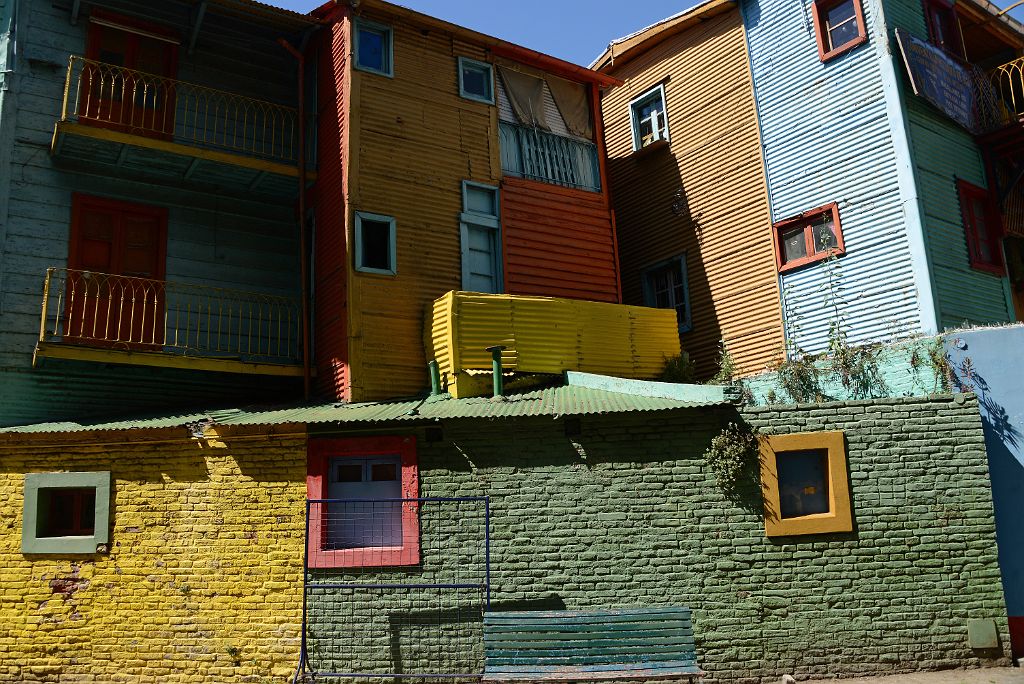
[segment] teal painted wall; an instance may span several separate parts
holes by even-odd
[[[1006,663],[1007,621],[999,579],[991,496],[978,402],[964,395],[744,410],[744,420],[775,433],[835,430],[845,431],[855,525],[853,533],[767,539],[758,503],[732,501],[723,495],[701,457],[713,434],[738,415],[727,410],[695,410],[581,418],[582,434],[566,438],[563,420],[446,421],[442,442],[417,441],[422,496],[490,496],[492,609],[591,609],[622,606],[690,605],[699,661],[711,681],[777,682],[784,672],[805,678],[975,666],[986,661],[967,647],[967,618],[994,618],[1005,647],[992,655]],[[410,671],[441,667],[469,673],[480,668],[480,593],[473,591],[336,591],[310,593],[312,663],[322,671]],[[368,583],[452,581],[474,582],[481,578],[477,517],[424,506],[421,512],[422,569],[372,571],[360,577],[326,570],[312,571],[318,580],[355,579]]]
[[[48,153],[54,126],[60,115],[68,56],[83,53],[89,22],[85,10],[77,25],[71,25],[69,11],[46,0],[21,0],[15,87],[1,93],[0,114],[0,163],[9,154],[9,162],[0,164],[0,414],[0,425],[227,401],[280,400],[296,393],[296,382],[188,371],[167,371],[100,364],[47,362],[32,371],[31,356],[38,335],[42,287],[47,267],[66,267],[73,191],[165,207],[169,210],[166,274],[167,280],[298,297],[300,289],[298,235],[291,201],[272,201],[260,196],[239,198],[145,182],[86,166],[68,166]],[[181,46],[179,78],[286,103],[294,99],[294,63],[285,51],[273,43],[272,30],[252,28],[210,13],[192,57]],[[183,32],[189,25],[184,3],[122,3],[119,9],[155,21],[164,20]]]

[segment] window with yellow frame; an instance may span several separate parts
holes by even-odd
[[[765,530],[768,537],[848,532],[853,530],[844,433],[838,431],[765,436],[761,441],[761,477],[765,507]]]

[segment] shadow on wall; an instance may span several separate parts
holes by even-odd
[[[1024,519],[1024,391],[1024,325],[1005,328],[982,329],[956,334],[947,339],[947,347],[959,390],[975,392],[978,396],[988,456],[1001,568],[1008,615],[1017,628],[1012,631],[1014,657],[1024,657],[1024,527],[1019,522]]]
[[[647,305],[652,303],[645,299],[645,274],[673,259],[685,256],[685,261],[691,332],[681,333],[681,344],[695,364],[698,378],[709,378],[717,372],[718,349],[721,332],[702,253],[700,215],[693,212],[676,156],[666,146],[608,160],[610,178],[622,180],[612,191],[616,206],[617,229],[624,304]]]

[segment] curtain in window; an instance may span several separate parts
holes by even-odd
[[[550,75],[547,79],[548,87],[568,129],[573,135],[589,139],[593,137],[593,126],[589,100],[585,86]]]
[[[544,111],[543,102],[543,93],[544,83],[542,79],[501,66],[498,69],[506,90],[506,93],[518,120],[525,125],[536,126],[544,130],[551,130]]]

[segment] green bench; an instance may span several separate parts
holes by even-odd
[[[613,609],[593,611],[553,611],[489,612],[484,615],[485,670],[482,679],[486,681],[527,680],[533,681],[558,680],[660,679],[700,677],[705,673],[697,666],[694,640],[689,607],[664,607],[637,609]]]

